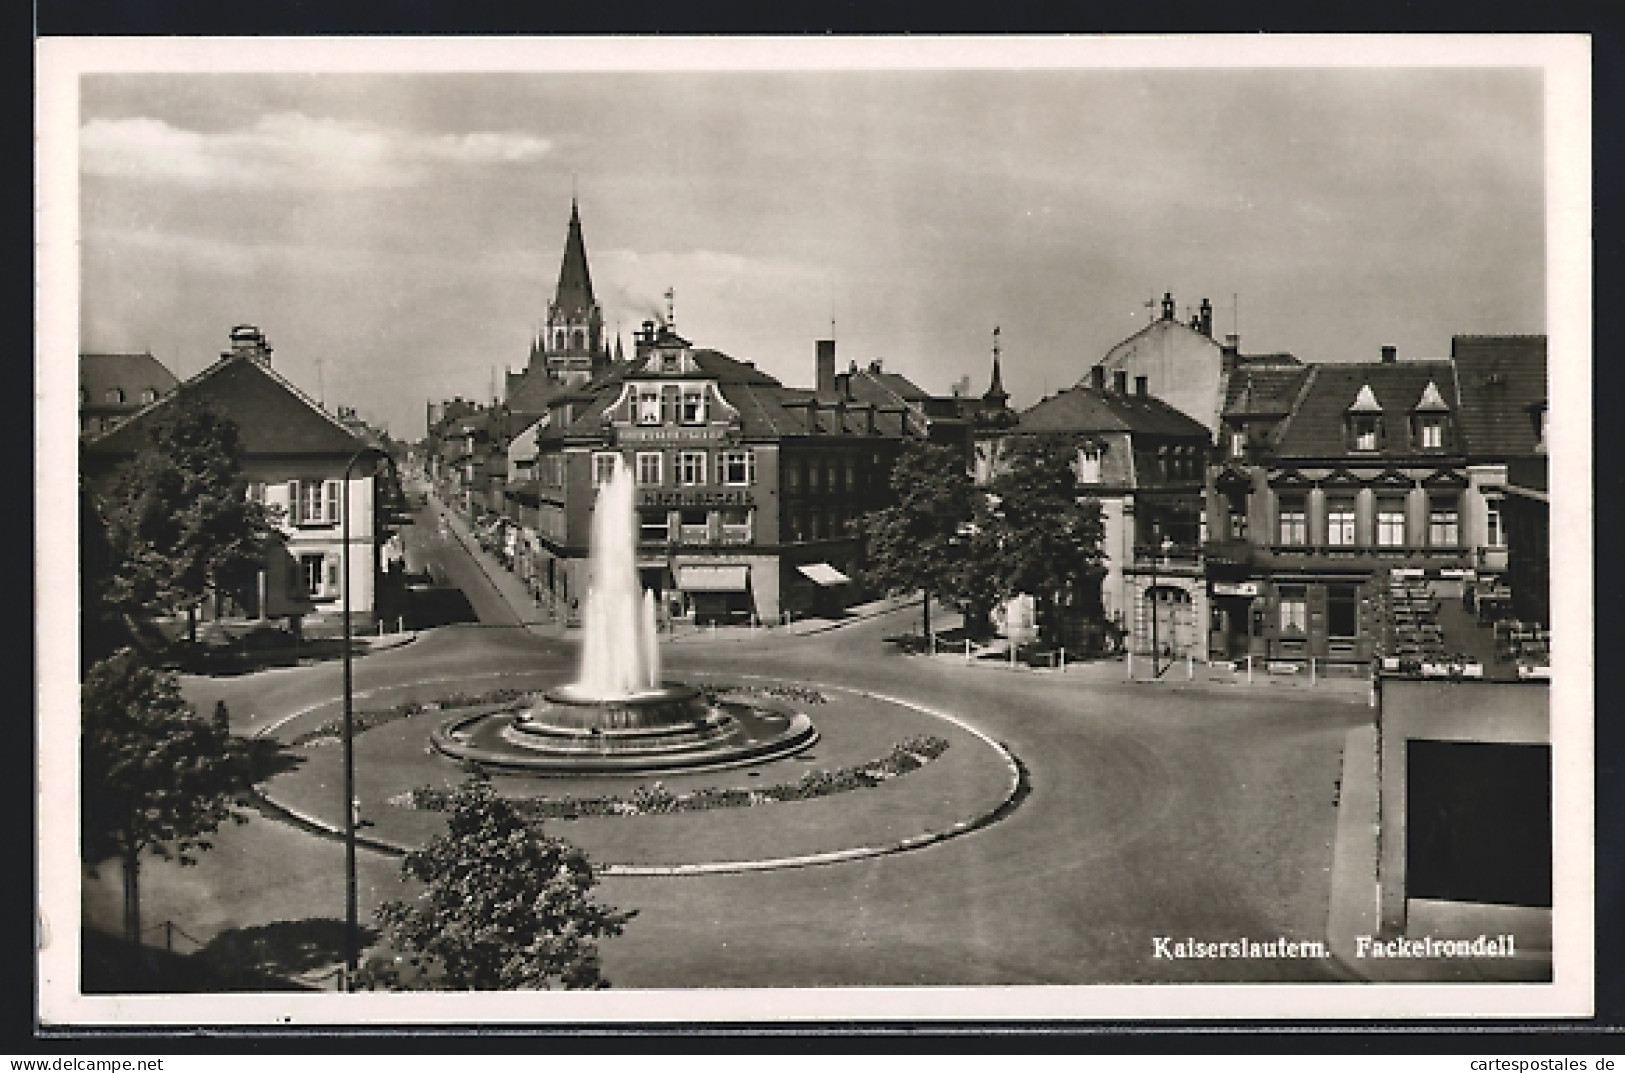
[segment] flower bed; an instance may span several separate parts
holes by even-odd
[[[791,685],[771,685],[767,686],[728,684],[711,684],[698,686],[701,695],[708,701],[714,703],[727,696],[750,696],[783,699],[814,705],[827,703],[828,699],[824,694],[814,689]]]
[[[522,815],[535,822],[551,819],[566,820],[595,816],[627,816],[665,814],[808,800],[878,785],[917,769],[943,755],[951,743],[935,736],[915,736],[896,744],[886,755],[862,764],[829,771],[809,771],[798,780],[756,789],[712,787],[677,795],[658,782],[638,787],[628,795],[520,799],[513,802]],[[421,787],[389,799],[390,805],[426,811],[445,811],[452,793],[449,789]]]
[[[417,715],[429,709],[450,710],[488,705],[498,707],[527,698],[531,695],[528,691],[503,688],[480,694],[454,693],[428,704],[411,701],[403,702],[388,708],[352,712],[353,732],[357,734],[387,723]],[[290,744],[296,747],[323,744],[339,741],[343,732],[342,716],[323,723],[293,738]]]

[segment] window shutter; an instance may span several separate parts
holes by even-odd
[[[747,483],[753,485],[756,483],[756,468],[754,451],[746,450],[746,459]]]
[[[291,523],[296,525],[303,522],[302,511],[301,489],[299,480],[288,481],[289,499],[289,509],[288,516]]]
[[[325,558],[324,562],[326,578],[326,591],[331,592],[336,590],[339,586],[339,559],[330,556]]]
[[[329,523],[336,523],[340,521],[340,488],[342,482],[334,480],[324,481],[324,520]]]

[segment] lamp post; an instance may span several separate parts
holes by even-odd
[[[355,463],[375,449],[369,445],[356,450],[345,465],[342,481],[341,527],[343,705],[343,776],[344,802],[346,914],[344,991],[353,990],[359,961],[356,856],[356,815],[354,791],[353,716],[353,657],[352,653],[350,517],[351,513],[350,480]]]

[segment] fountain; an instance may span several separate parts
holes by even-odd
[[[620,458],[596,497],[589,544],[589,588],[583,607],[582,651],[578,681],[545,691],[530,708],[515,715],[458,717],[443,724],[431,738],[436,748],[448,755],[489,767],[545,774],[630,773],[729,766],[777,758],[807,748],[818,736],[807,716],[754,700],[708,699],[697,687],[662,680],[654,592],[643,590],[637,575],[634,479]]]

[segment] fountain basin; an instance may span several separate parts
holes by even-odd
[[[568,687],[545,692],[533,707],[523,712],[470,713],[447,720],[431,733],[431,744],[442,754],[496,771],[545,775],[617,774],[637,775],[741,766],[781,758],[805,749],[818,739],[817,731],[806,714],[732,699],[709,704],[694,687],[674,685],[618,699],[586,698]]]

